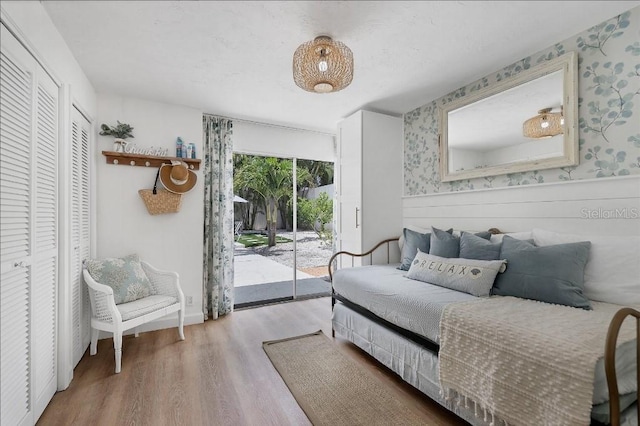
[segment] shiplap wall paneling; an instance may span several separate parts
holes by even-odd
[[[57,383],[56,354],[56,309],[58,250],[57,242],[58,204],[58,87],[10,32],[2,25],[0,56],[1,119],[0,130],[0,249],[1,262],[0,271],[2,352],[0,390],[0,421],[1,425],[34,424],[55,392]]]
[[[403,198],[403,226],[450,228],[473,230],[486,230],[495,226],[505,232],[527,231],[535,227],[561,232],[589,235],[640,235],[640,176],[631,176],[612,179],[599,179],[472,191],[444,193],[432,195]]]

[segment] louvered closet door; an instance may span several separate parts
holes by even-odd
[[[56,364],[56,354],[57,326],[56,322],[58,262],[58,180],[58,86],[40,69],[36,74],[37,79],[35,133],[34,172],[35,177],[34,206],[34,240],[32,267],[33,274],[32,285],[32,336],[33,358],[34,413],[37,419],[44,410],[57,388]]]
[[[31,351],[30,334],[31,229],[31,199],[32,191],[31,168],[31,149],[33,106],[32,99],[34,77],[30,71],[35,65],[32,58],[16,49],[10,34],[2,26],[0,57],[0,171],[0,259],[1,263],[0,282],[1,311],[0,316],[1,340],[1,397],[0,423],[5,426],[29,422],[32,417],[31,409],[30,356]]]
[[[89,187],[90,183],[89,176],[89,149],[90,123],[75,107],[72,112],[72,124],[71,128],[72,144],[72,181],[71,200],[72,222],[71,226],[72,234],[72,313],[73,335],[73,366],[77,365],[89,345],[90,339],[90,302],[87,288],[81,276],[83,261],[90,257],[90,225],[89,214],[90,202]]]
[[[0,57],[1,120],[0,125],[0,234],[1,366],[0,425],[33,424],[45,408],[56,388],[56,315],[57,265],[57,192],[58,88],[14,37],[2,25]]]

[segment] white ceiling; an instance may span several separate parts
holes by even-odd
[[[466,84],[636,6],[638,1],[423,1],[314,1],[304,2],[282,1],[43,1],[44,6],[97,91],[189,106],[214,114],[334,133],[340,119],[361,108],[396,114],[407,112]],[[292,56],[297,46],[322,34],[329,35],[350,47],[353,52],[355,67],[353,83],[341,92],[326,94],[308,93],[297,87],[292,78]]]

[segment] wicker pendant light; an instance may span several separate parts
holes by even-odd
[[[345,45],[326,36],[319,36],[312,41],[304,43],[297,48],[293,57],[293,75],[296,85],[309,92],[322,93],[336,92],[345,88],[351,83],[353,76],[353,56],[351,50]]]
[[[523,134],[525,137],[538,139],[543,138],[549,138],[563,133],[564,118],[562,112],[552,112],[552,108],[546,108],[539,110],[538,115],[527,120],[523,124]]]

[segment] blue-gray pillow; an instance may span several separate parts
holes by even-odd
[[[504,236],[499,258],[507,260],[507,270],[498,276],[491,294],[517,297],[590,310],[591,306],[590,302],[583,293],[584,285],[584,272],[589,254],[591,243],[587,241],[574,243],[538,247],[528,242]]]
[[[429,254],[445,258],[459,258],[459,239],[458,237],[436,228],[432,227],[432,229]]]
[[[430,249],[429,254],[446,258],[458,258],[460,250],[460,238],[442,230],[432,227],[432,230],[430,242]],[[475,235],[488,240],[491,234],[488,232],[481,232]]]
[[[462,232],[460,239],[460,251],[459,256],[460,258],[484,260],[496,260],[500,258],[501,242],[493,243],[486,238],[479,236],[479,234],[472,234],[468,232]]]
[[[418,251],[418,249],[423,252],[428,253],[430,248],[430,233],[421,233],[405,228],[403,230],[404,243],[401,254],[401,264],[397,269],[408,271]]]

